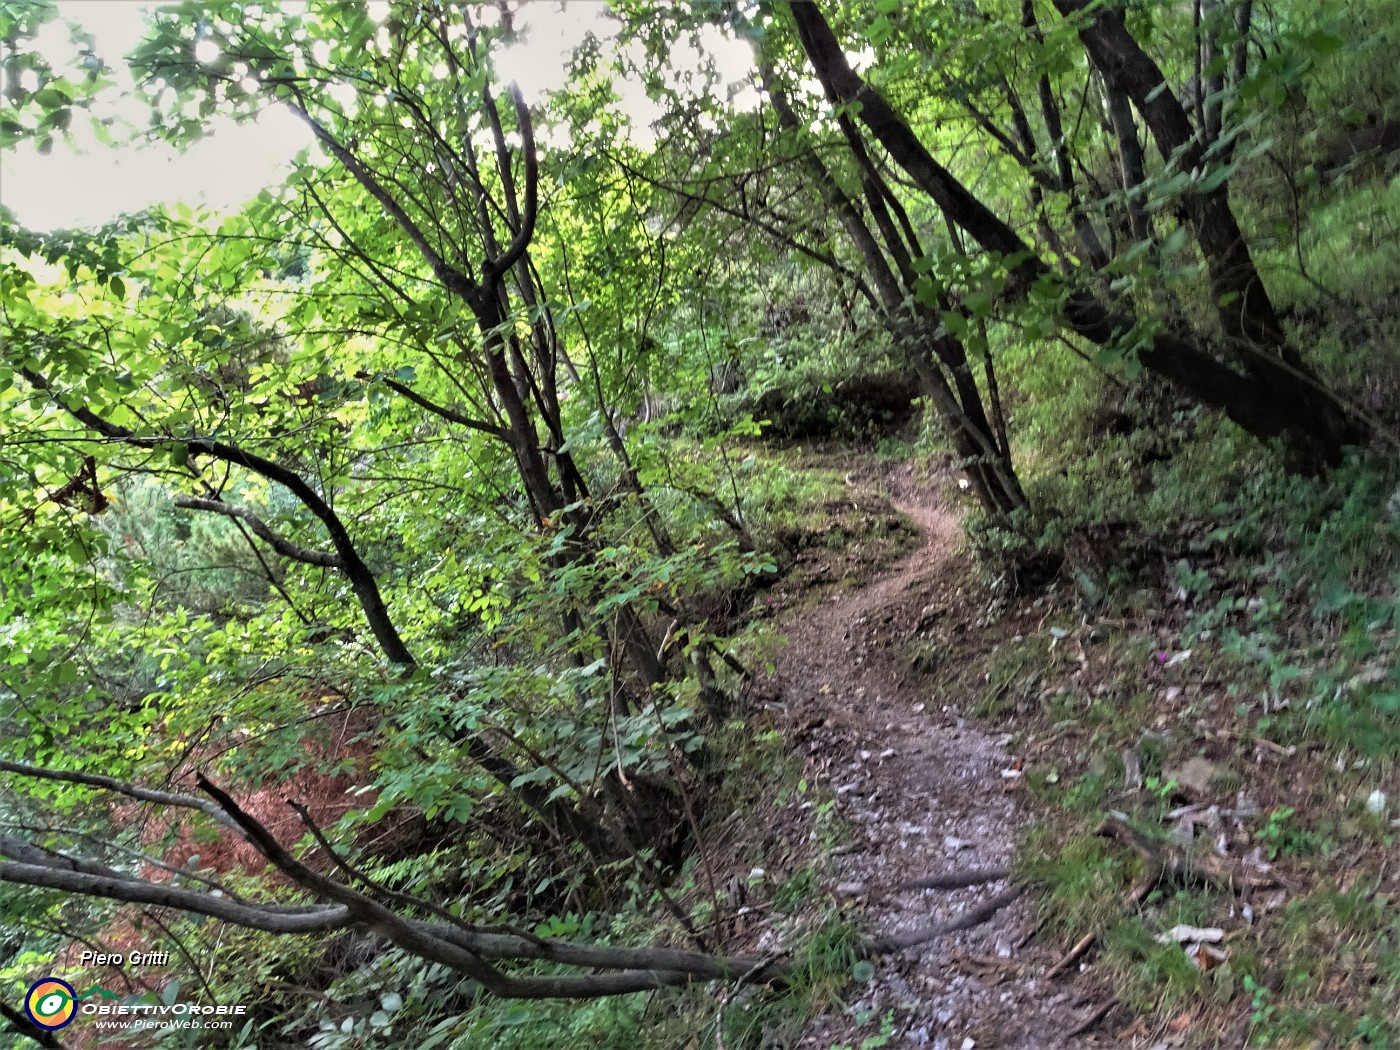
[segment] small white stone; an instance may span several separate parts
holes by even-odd
[[[1381,815],[1386,811],[1387,803],[1387,795],[1382,791],[1378,789],[1372,792],[1367,799],[1366,803],[1366,807],[1369,813],[1376,815]]]

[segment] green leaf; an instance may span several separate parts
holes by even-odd
[[[1322,29],[1317,29],[1304,36],[1301,42],[1302,46],[1316,55],[1321,56],[1334,53],[1346,46],[1346,41],[1341,37]]]

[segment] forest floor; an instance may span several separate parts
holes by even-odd
[[[871,936],[911,939],[992,908],[985,921],[884,956],[854,1001],[815,1017],[797,1045],[805,1047],[922,1046],[944,1050],[1043,1048],[1108,1045],[1089,1035],[1103,1015],[1100,1004],[1045,976],[1059,952],[1033,940],[1034,905],[1026,896],[995,906],[1015,893],[1006,876],[1020,832],[1034,817],[1012,786],[1010,734],[998,735],[964,717],[974,698],[936,694],[923,664],[941,658],[938,647],[919,648],[917,639],[936,623],[939,637],[966,635],[991,645],[966,594],[972,585],[951,483],[919,485],[906,467],[884,477],[847,477],[854,501],[889,502],[918,529],[919,544],[882,574],[787,612],[775,625],[788,642],[765,689],[785,737],[806,762],[807,774],[833,803],[846,834],[824,874],[856,926]],[[961,889],[923,888],[915,884],[956,873],[998,874]]]
[[[925,478],[870,456],[801,454],[804,476],[822,476],[823,494],[779,517],[795,561],[754,606],[773,642],[760,631],[754,654],[772,660],[749,692],[744,751],[767,765],[745,769],[729,787],[737,806],[706,851],[712,868],[730,874],[731,949],[780,953],[797,944],[796,970],[811,975],[801,1001],[764,1013],[762,997],[728,999],[720,1015],[749,1035],[731,1045],[838,1050],[904,1047],[949,1050],[1283,1046],[1397,1046],[1400,987],[1400,818],[1394,807],[1400,692],[1394,692],[1395,596],[1373,572],[1319,548],[1271,523],[1265,551],[1231,547],[1232,529],[1202,518],[1160,534],[1100,531],[1066,539],[1075,559],[1048,585],[1007,588],[1001,561],[969,549],[953,471]],[[1343,632],[1336,611],[1288,582],[1310,574],[1321,594],[1337,579],[1375,588],[1362,623]],[[1370,538],[1389,526],[1350,497],[1317,526]],[[857,937],[903,941],[900,951],[858,952]],[[1259,583],[1260,566],[1273,565],[1278,584]],[[1111,590],[1112,567],[1136,566]]]

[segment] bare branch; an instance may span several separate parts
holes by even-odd
[[[190,456],[204,455],[246,468],[288,489],[327,529],[340,563],[337,567],[349,581],[382,652],[391,662],[410,666],[417,663],[393,623],[373,573],[361,557],[344,524],[326,500],[297,472],[279,463],[236,446],[208,438],[195,437],[183,439],[170,436],[144,436],[110,422],[80,403],[71,402],[54,389],[45,376],[26,367],[18,371],[33,387],[50,393],[55,404],[77,420],[108,439],[139,448],[183,447]]]
[[[239,825],[214,803],[199,797],[144,788],[107,776],[54,769],[0,759],[0,771],[45,780],[80,784],[114,792],[138,800],[168,806],[197,810],[224,826],[241,833]]]
[[[634,949],[551,940],[507,928],[481,930],[462,924],[445,925],[406,918],[357,891],[311,869],[291,855],[263,825],[243,811],[230,796],[201,776],[200,786],[272,864],[306,890],[334,902],[317,906],[250,905],[221,896],[148,881],[91,862],[58,855],[18,840],[0,840],[0,854],[21,858],[15,861],[0,861],[0,881],[129,903],[173,908],[272,933],[299,934],[342,928],[367,930],[424,959],[440,962],[479,981],[489,993],[509,998],[594,998],[748,974],[761,980],[781,980],[786,969],[768,959],[716,956],[674,949]],[[603,974],[514,977],[496,970],[492,961],[537,961],[615,971]]]
[[[450,266],[428,241],[425,234],[377,178],[338,139],[310,114],[303,100],[297,95],[296,100],[286,103],[292,112],[311,130],[313,134],[371,196],[380,203],[413,243],[441,281],[450,287],[460,283],[472,285],[467,275]]]
[[[508,440],[508,435],[503,428],[494,424],[469,417],[450,408],[431,401],[408,386],[388,377],[381,377],[381,382],[410,401],[427,411],[449,421],[464,427],[486,433],[500,440]]]
[[[241,520],[248,525],[252,532],[273,547],[278,553],[291,560],[319,566],[343,569],[342,561],[337,554],[299,547],[277,534],[258,517],[245,508],[215,500],[186,497],[176,497],[175,505],[183,509],[200,510]]]
[[[267,909],[235,903],[227,898],[186,890],[167,883],[154,883],[131,877],[114,877],[20,862],[0,861],[0,881],[123,902],[173,908],[230,922],[243,927],[281,934],[301,934],[338,928],[346,925],[348,909],[337,905],[299,912]]]

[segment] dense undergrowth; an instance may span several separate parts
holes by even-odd
[[[1172,1030],[1220,1034],[1245,1030],[1260,1045],[1316,1040],[1318,1045],[1393,1045],[1399,989],[1392,861],[1397,840],[1395,777],[1400,754],[1400,683],[1393,658],[1400,618],[1395,575],[1400,538],[1393,464],[1356,460],[1323,482],[1288,478],[1266,468],[1193,474],[1191,487],[1177,495],[1174,528],[1161,519],[1165,488],[1115,506],[1133,519],[1118,537],[1097,537],[1096,558],[1069,559],[1060,583],[1033,599],[1010,598],[1004,629],[1024,632],[992,642],[979,668],[959,683],[978,694],[980,715],[1017,732],[1027,790],[1049,809],[1026,841],[1021,870],[1043,892],[1047,931],[1067,948],[1090,932],[1103,948],[1088,973],[1130,1010],[1144,1014],[1143,1035],[1174,1022]],[[1148,861],[1098,834],[1107,813],[1118,813],[1165,854],[1212,854],[1233,858],[1242,880],[1267,870],[1258,887],[1166,879],[1140,902],[1128,899]],[[1177,924],[1225,929],[1221,958],[1202,968],[1178,944],[1154,939]]]

